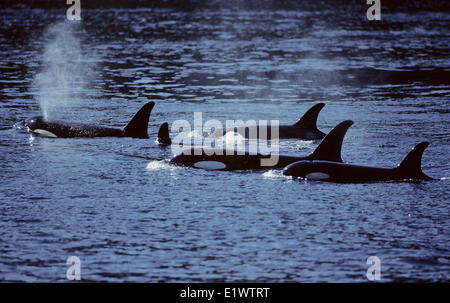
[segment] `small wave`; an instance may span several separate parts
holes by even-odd
[[[270,170],[262,174],[263,178],[272,179],[280,178],[284,178],[285,176],[283,175],[281,170]]]
[[[150,171],[155,171],[167,169],[172,169],[173,167],[165,160],[162,160],[158,161],[151,161],[147,164],[146,169]]]
[[[20,130],[24,129],[25,130],[27,129],[24,122],[26,121],[21,121],[16,123],[14,123],[12,128],[15,129]]]
[[[203,138],[203,135],[201,131],[197,130],[193,130],[191,131],[182,133],[185,137],[192,138]]]
[[[245,137],[238,133],[233,131],[228,131],[224,136],[225,143],[226,142],[232,142],[232,143],[236,142],[241,143],[245,143]]]
[[[285,146],[292,148],[293,148],[297,150],[312,150],[310,149],[314,148],[315,144],[313,140],[306,141],[300,140],[298,140],[293,142],[292,141],[287,143],[289,144]]]
[[[440,178],[440,180],[449,180],[450,178],[450,177],[444,177]]]

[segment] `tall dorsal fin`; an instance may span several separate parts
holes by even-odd
[[[325,105],[324,103],[318,103],[310,108],[294,125],[298,127],[301,127],[313,130],[318,130],[317,127],[317,120],[319,113],[321,110]]]
[[[149,117],[152,110],[155,104],[154,102],[149,102],[143,106],[135,115],[132,119],[124,128],[125,135],[130,137],[137,138],[148,138],[148,131],[147,133]]]
[[[168,124],[169,123],[165,122],[160,126],[158,134],[157,143],[161,145],[166,146],[171,144],[171,140],[169,134]]]
[[[311,160],[320,160],[338,162],[343,162],[341,156],[341,152],[343,139],[348,129],[353,123],[350,119],[342,122],[333,128],[314,151],[308,158]]]
[[[401,163],[397,166],[396,170],[404,177],[413,179],[432,180],[432,178],[424,174],[421,168],[421,162],[423,153],[426,148],[430,143],[425,141],[416,145],[408,154]]]

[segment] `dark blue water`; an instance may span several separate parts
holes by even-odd
[[[449,37],[450,15],[445,11],[389,9],[378,23],[366,21],[366,6],[316,4],[296,7],[221,7],[218,2],[213,7],[123,8],[82,9],[82,22],[65,22],[65,9],[3,9],[0,13],[0,219],[0,281],[66,281],[67,257],[78,256],[81,261],[81,276],[84,281],[190,282],[194,281],[343,282],[366,282],[367,258],[374,255],[381,259],[381,281],[450,281],[449,221],[450,85]],[[344,162],[385,167],[395,167],[413,146],[422,141],[431,142],[423,156],[423,171],[436,180],[418,183],[337,184],[289,180],[277,170],[257,172],[220,172],[174,167],[166,163],[173,153],[154,144],[159,124],[180,119],[193,120],[193,111],[202,112],[204,120],[279,119],[281,124],[294,123],[313,103],[327,103],[319,116],[318,127],[325,132],[345,119],[355,120],[342,145]],[[34,137],[21,126],[21,121],[43,111],[52,118],[122,127],[148,99],[157,102],[149,122],[150,140],[126,138],[58,139]],[[305,155],[313,151],[319,142],[286,140],[279,143],[282,154]]]

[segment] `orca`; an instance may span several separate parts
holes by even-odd
[[[168,124],[167,122],[164,122],[160,127],[157,138],[156,143],[162,146],[167,146],[171,145],[172,142],[169,135]]]
[[[318,140],[324,138],[325,134],[317,128],[317,119],[320,111],[326,105],[323,103],[318,103],[310,108],[294,125],[279,125],[279,139],[291,139],[314,140]],[[216,137],[224,136],[227,132],[237,132],[247,139],[257,139],[260,137],[259,132],[259,128],[257,125],[255,130],[254,126],[241,126],[239,127],[231,128],[220,131],[216,131],[210,135]],[[271,139],[272,130],[270,125],[267,126],[267,140]],[[256,134],[256,138],[251,135]]]
[[[237,152],[224,149],[218,149],[192,148],[183,150],[182,152],[171,159],[170,163],[177,165],[198,168],[229,171],[236,170],[249,170],[266,169],[283,168],[289,164],[295,162],[302,160],[322,160],[342,162],[341,154],[342,142],[345,135],[348,129],[353,123],[350,119],[342,122],[332,129],[329,134],[325,137],[319,145],[310,155],[303,157],[299,157],[278,155],[278,162],[272,166],[262,166],[261,160],[270,158],[272,156],[246,152],[243,154],[237,154]]]
[[[91,137],[121,137],[144,138],[148,138],[147,128],[150,114],[155,104],[154,102],[148,102],[139,110],[128,124],[123,128],[112,128],[86,124],[76,123],[71,123],[54,120],[48,120],[41,116],[31,118],[25,121],[25,125],[32,133],[43,136],[56,138]]]
[[[283,170],[283,174],[287,176],[298,177],[311,180],[316,180],[340,183],[360,183],[386,181],[421,180],[434,180],[422,172],[421,165],[422,156],[425,149],[429,144],[428,142],[421,142],[413,148],[399,165],[395,168],[381,168],[353,165],[333,162],[320,160],[305,160],[293,163],[289,165]]]

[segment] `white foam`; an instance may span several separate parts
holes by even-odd
[[[164,160],[156,161],[152,161],[147,164],[146,169],[150,171],[155,171],[167,169],[172,169],[173,167],[168,163]]]
[[[186,137],[191,138],[196,138],[203,139],[203,136],[201,131],[197,130],[190,130],[192,131],[182,133],[183,135],[184,133]]]
[[[224,136],[225,141],[232,141],[241,142],[245,142],[245,137],[243,136],[239,133],[232,131],[228,131]]]
[[[284,178],[284,175],[283,175],[281,170],[270,170],[262,174],[263,178],[272,179],[280,178]]]
[[[231,149],[233,150],[237,148],[237,149],[241,149],[245,150],[246,144],[246,139],[240,134],[233,131],[232,131],[225,133],[224,137],[220,138],[218,139],[224,141],[220,142],[219,140],[219,144],[223,144],[223,146],[227,149]],[[253,150],[257,151],[257,144],[255,145],[251,142],[249,140],[249,150]]]

